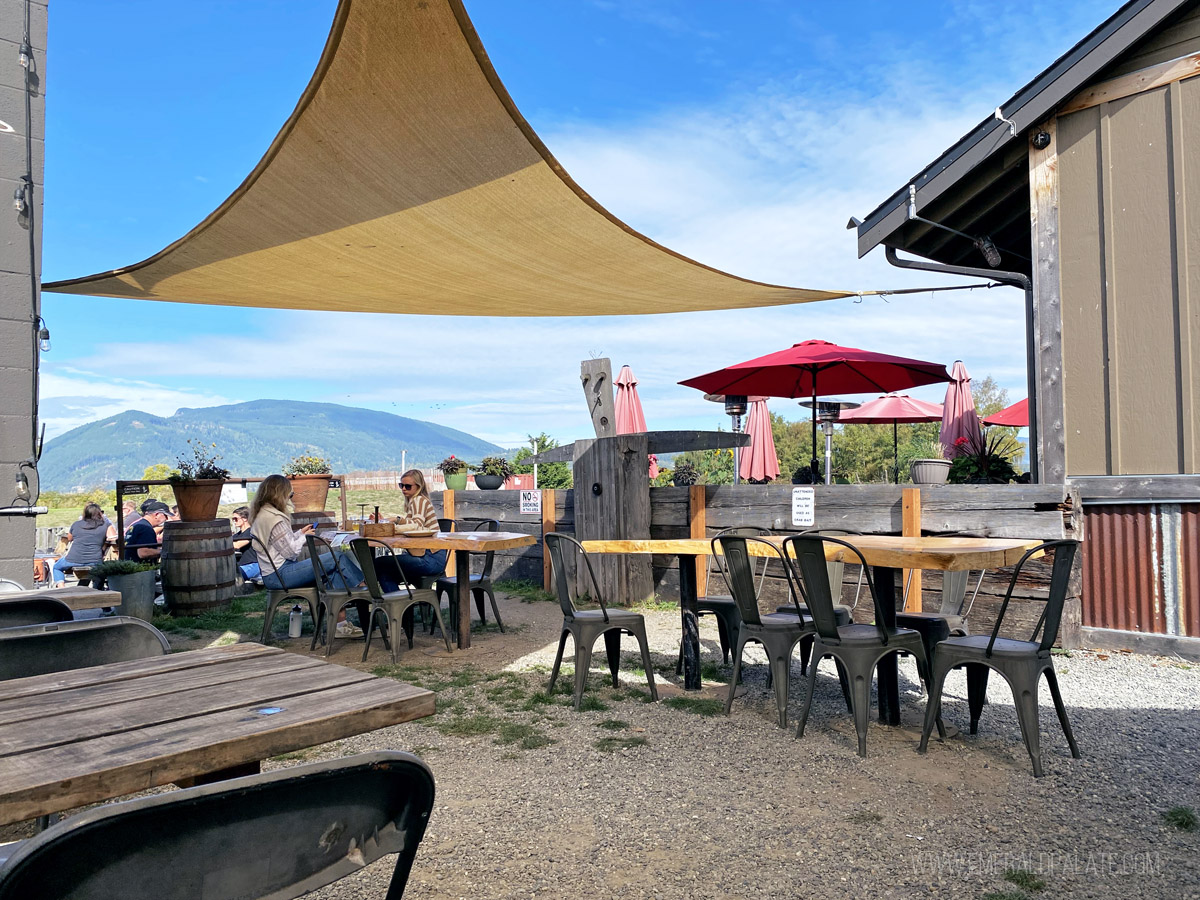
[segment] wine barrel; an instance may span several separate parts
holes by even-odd
[[[185,522],[168,521],[163,528],[161,569],[164,599],[170,614],[178,616],[193,616],[208,610],[227,607],[235,593],[235,560],[229,519],[205,521]]]

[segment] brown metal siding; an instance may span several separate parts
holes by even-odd
[[[1082,612],[1084,625],[1130,631],[1200,637],[1200,504],[1131,504],[1085,506],[1085,540],[1083,550],[1083,583]]]

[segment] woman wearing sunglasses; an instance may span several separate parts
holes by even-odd
[[[401,582],[416,584],[422,576],[441,575],[445,570],[447,555],[446,550],[432,551],[413,549],[394,557],[390,555],[377,559],[375,568],[384,590],[396,590]],[[430,499],[422,473],[415,469],[410,469],[401,476],[400,485],[406,504],[406,514],[394,520],[397,532],[425,530],[436,531],[439,526],[436,512]]]

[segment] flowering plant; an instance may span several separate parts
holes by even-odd
[[[454,475],[466,472],[468,468],[468,464],[464,460],[456,458],[454,455],[450,455],[439,463],[436,467],[445,475]]]
[[[214,452],[217,444],[213,443],[209,447],[205,447],[204,443],[198,440],[188,439],[188,444],[193,457],[189,460],[183,455],[177,457],[178,468],[168,475],[168,480],[173,483],[186,483],[204,479],[228,479],[230,471],[218,464],[222,456]]]
[[[294,456],[283,468],[283,474],[290,477],[295,476],[315,474],[330,474],[332,470],[330,460],[322,457],[308,455]]]
[[[505,457],[483,457],[479,465],[469,467],[477,473],[487,475],[499,477],[507,479],[516,472],[514,468]]]
[[[995,433],[974,446],[964,437],[954,443],[962,454],[953,460],[947,479],[949,483],[994,483],[1005,484],[1014,480],[1017,474],[1010,461],[1020,455],[1022,448],[1009,434]]]

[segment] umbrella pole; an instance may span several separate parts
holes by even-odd
[[[810,462],[811,478],[812,483],[819,483],[818,474],[817,441],[817,417],[818,411],[816,385],[816,375],[814,371],[813,380],[812,411],[812,458]]]
[[[897,422],[894,418],[893,423],[894,453],[894,472],[895,484],[899,484],[898,467],[898,449],[897,426]]]

